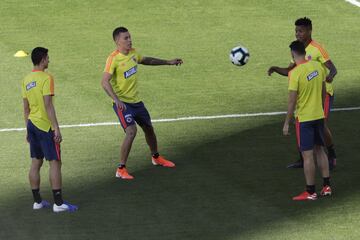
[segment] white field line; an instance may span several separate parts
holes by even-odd
[[[152,120],[153,123],[170,122],[182,121],[201,120],[219,119],[228,118],[241,118],[250,117],[267,116],[284,115],[287,113],[285,112],[266,112],[262,113],[254,113],[232,114],[226,115],[204,116],[194,116],[174,118],[162,119],[156,119]],[[102,126],[118,125],[121,123],[117,122],[103,122],[101,123],[88,123],[68,125],[62,125],[59,127],[64,128],[87,127]],[[346,108],[335,108],[330,111],[353,111],[360,110],[360,107],[348,107]],[[0,132],[4,132],[23,131],[27,129],[25,128],[2,128],[4,129],[0,129]]]
[[[357,0],[345,0],[345,1],[350,3],[358,7],[360,7],[360,2]]]

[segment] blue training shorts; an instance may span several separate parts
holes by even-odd
[[[128,126],[133,125],[136,123],[141,126],[152,126],[151,119],[149,113],[146,108],[143,102],[138,102],[140,103],[124,103],[126,106],[126,110],[120,111],[116,106],[114,102],[113,107],[113,108],[115,112],[118,117],[122,127],[123,127],[124,131]]]
[[[44,131],[36,127],[31,121],[32,120],[28,120],[27,127],[28,140],[30,145],[30,152],[31,158],[43,159],[45,157],[46,160],[61,160],[61,154],[60,145],[59,143],[55,143],[54,138],[54,133],[51,129],[47,132]]]
[[[312,121],[300,122],[296,118],[296,129],[297,141],[299,149],[301,152],[311,150],[313,149],[315,145],[324,146],[324,119],[321,119]]]

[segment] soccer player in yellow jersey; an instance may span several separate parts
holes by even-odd
[[[327,147],[328,157],[331,169],[336,166],[336,155],[333,143],[333,138],[330,130],[327,123],[329,118],[329,114],[333,103],[334,96],[334,92],[332,82],[337,72],[336,68],[332,61],[331,61],[327,52],[321,45],[312,39],[312,21],[308,18],[304,17],[296,20],[295,25],[295,33],[296,39],[304,44],[306,48],[306,59],[309,60],[320,62],[322,66],[328,73],[326,77],[326,96],[324,100],[325,121],[324,123],[325,129],[324,133],[326,146]],[[273,66],[269,68],[268,73],[270,75],[274,72],[287,77],[289,71],[297,65],[295,63],[291,63],[287,68],[284,68]],[[300,154],[301,158],[299,161],[289,164],[287,168],[297,168],[303,166],[302,157]]]
[[[170,60],[164,60],[156,58],[141,56],[132,46],[132,40],[129,31],[124,27],[118,27],[113,32],[113,39],[116,45],[116,50],[108,57],[101,83],[103,88],[113,101],[113,108],[125,132],[125,138],[121,146],[120,155],[120,162],[116,172],[116,177],[124,179],[133,179],[134,177],[127,172],[126,165],[133,141],[137,132],[136,122],[141,127],[145,134],[146,141],[150,149],[152,156],[152,164],[167,167],[175,167],[174,163],[159,155],[156,136],[152,125],[150,116],[142,101],[138,94],[137,71],[138,64],[149,65],[180,65],[184,62],[178,58]]]
[[[317,200],[317,194],[315,191],[315,158],[323,178],[323,187],[320,193],[323,196],[331,195],[329,168],[329,164],[324,149],[324,120],[323,99],[325,92],[325,80],[326,76],[323,68],[319,62],[305,60],[305,48],[302,42],[295,41],[290,44],[291,53],[296,65],[289,73],[289,86],[288,109],[286,118],[284,123],[283,130],[283,135],[289,135],[289,124],[292,119],[296,107],[296,132],[298,145],[304,160],[304,171],[306,183],[306,191],[297,196],[293,197],[293,200]]]
[[[52,76],[45,72],[49,62],[48,49],[40,47],[36,47],[31,54],[31,58],[34,65],[33,71],[25,77],[22,83],[22,92],[25,124],[27,128],[27,140],[30,146],[30,153],[32,160],[31,167],[29,173],[29,179],[34,199],[33,208],[35,210],[51,207],[49,203],[41,198],[40,191],[40,171],[44,158],[48,161],[50,166],[49,175],[50,183],[52,188],[54,200],[53,209],[54,212],[60,212],[67,211],[72,212],[77,210],[77,206],[68,203],[63,201],[61,189],[62,187],[61,164],[60,145],[62,138],[53,103],[54,89],[54,80]]]

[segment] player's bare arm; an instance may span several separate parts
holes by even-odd
[[[28,100],[25,98],[23,98],[23,104],[24,116],[25,126],[27,126],[28,118],[28,117],[30,113],[30,109]]]
[[[165,60],[151,57],[143,57],[139,63],[139,64],[148,65],[154,65],[152,66],[161,65],[175,65],[177,66],[182,64],[183,63],[182,59],[178,58],[173,59],[169,60]]]
[[[120,101],[114,92],[112,87],[110,83],[110,81],[112,78],[112,74],[105,72],[102,79],[101,84],[103,88],[107,94],[107,95],[111,97],[116,105],[120,110],[121,111],[125,110],[126,108],[125,104],[121,101]]]
[[[270,67],[268,70],[268,74],[270,77],[272,73],[275,72],[279,74],[280,75],[284,76],[288,76],[288,72],[292,70],[296,65],[295,63],[290,63],[288,67],[287,68],[283,68],[275,66]]]
[[[334,78],[337,73],[337,70],[335,66],[331,60],[329,60],[324,63],[327,68],[329,69],[329,73],[326,78],[326,82],[332,83],[330,82],[332,82]]]
[[[283,128],[283,135],[287,136],[288,134],[289,136],[289,124],[290,122],[293,118],[293,116],[295,109],[297,98],[297,91],[291,91],[290,89],[288,97],[288,108],[286,117]]]
[[[28,117],[30,113],[30,109],[28,100],[25,98],[23,98],[23,105],[24,115],[25,127],[27,127],[28,119]],[[29,142],[27,133],[26,136],[26,140]]]
[[[51,95],[48,95],[44,96],[44,102],[46,111],[49,119],[54,130],[54,140],[56,143],[60,143],[62,141],[62,137],[60,131],[60,130],[57,119],[54,106],[53,105],[52,97]]]

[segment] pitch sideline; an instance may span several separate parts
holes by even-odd
[[[204,120],[218,119],[231,118],[243,118],[250,117],[267,116],[284,115],[287,113],[283,111],[278,111],[280,112],[268,112],[252,113],[232,114],[224,115],[202,116],[194,116],[174,118],[160,119],[156,119],[152,120],[153,123],[172,122],[181,121]],[[60,125],[60,128],[68,128],[83,127],[106,126],[115,125],[119,125],[119,122],[103,122],[101,123],[84,123],[69,125]],[[355,111],[360,110],[360,107],[347,107],[345,108],[335,108],[330,111],[332,111],[336,112],[337,111]],[[0,129],[0,132],[5,132],[24,131],[27,129],[25,128],[2,128],[4,129]]]
[[[356,6],[359,7],[360,7],[360,2],[357,0],[344,0],[347,2],[351,3],[351,4]]]

